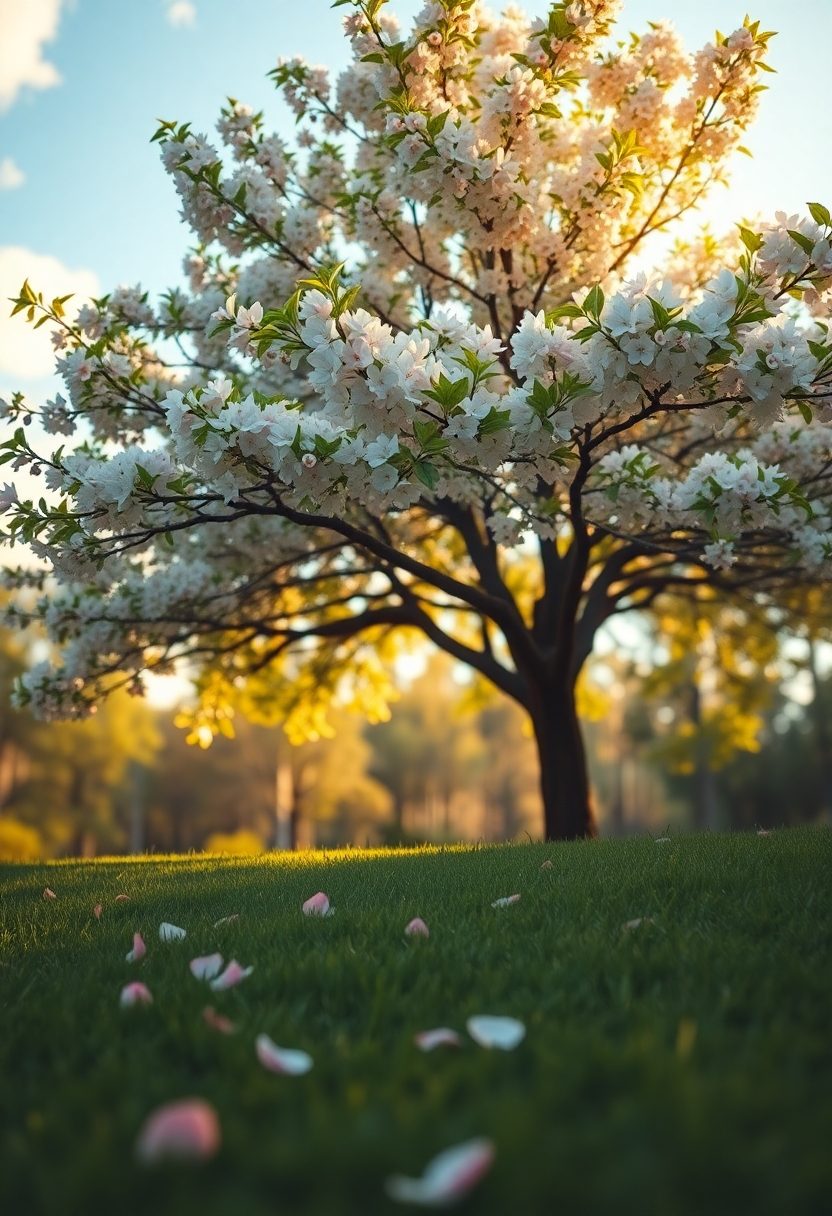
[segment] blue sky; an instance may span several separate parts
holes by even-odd
[[[19,285],[7,278],[31,261],[33,279],[65,276],[69,287],[87,291],[137,281],[156,291],[177,280],[188,235],[179,222],[173,189],[149,140],[157,117],[177,117],[210,132],[223,99],[230,94],[266,111],[277,126],[292,127],[265,75],[279,56],[300,53],[313,62],[343,67],[348,49],[339,29],[342,11],[331,11],[328,0],[271,0],[255,8],[219,0],[0,0],[0,296]],[[670,13],[689,45],[696,46],[709,38],[717,24],[724,32],[740,24],[748,3],[767,28],[780,30],[771,55],[779,75],[769,77],[760,120],[747,142],[756,155],[753,161],[739,158],[733,187],[712,202],[710,214],[725,226],[750,210],[796,209],[808,198],[832,202],[832,172],[828,155],[832,131],[832,114],[825,100],[832,29],[832,0],[803,0],[799,6],[775,0],[701,0],[669,5],[658,0],[624,0],[622,31]],[[0,391],[15,385],[35,392],[44,382],[39,360],[23,358],[16,331],[0,319]],[[407,19],[420,7],[419,0],[398,0],[392,7]],[[544,11],[540,2],[526,0],[531,11]]]

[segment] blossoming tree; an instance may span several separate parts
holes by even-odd
[[[391,634],[416,630],[527,709],[538,745],[546,836],[572,838],[591,832],[592,817],[574,686],[600,626],[614,614],[648,606],[661,594],[709,587],[759,597],[823,576],[832,548],[829,511],[832,355],[826,324],[832,275],[832,222],[824,206],[740,231],[735,250],[704,236],[674,250],[658,278],[649,273],[651,237],[671,230],[721,178],[757,108],[768,35],[751,22],[689,55],[666,23],[622,43],[611,38],[615,0],[572,0],[534,21],[514,8],[497,17],[476,0],[430,0],[405,34],[382,0],[339,0],[355,60],[333,88],[324,69],[282,60],[272,76],[299,121],[294,147],[265,128],[263,116],[232,100],[217,123],[221,144],[167,121],[155,133],[198,246],[186,262],[190,289],[172,289],[154,305],[140,289],[119,289],[68,317],[64,300],[47,301],[26,283],[14,308],[53,327],[65,392],[39,412],[39,425],[66,438],[50,455],[25,423],[5,446],[4,460],[42,474],[48,491],[38,503],[5,489],[10,537],[31,546],[45,570],[12,573],[20,621],[34,582],[50,591],[31,610],[46,623],[60,658],[29,671],[19,695],[39,713],[81,715],[110,687],[187,658],[211,709],[267,672],[277,702],[370,679]],[[8,407],[15,418],[38,413],[18,395]]]

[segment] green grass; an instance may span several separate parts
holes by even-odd
[[[460,1211],[497,1216],[618,1214],[798,1216],[832,1211],[832,1053],[830,1049],[832,833],[799,829],[770,835],[683,837],[661,845],[647,839],[559,846],[529,845],[397,854],[338,853],[236,860],[197,857],[0,867],[0,1211],[13,1216],[117,1214],[171,1216],[379,1213],[402,1210],[384,1198],[384,1178],[394,1172],[418,1174],[435,1152],[475,1135],[489,1135],[496,1143],[495,1167]],[[133,1156],[136,1133],[155,1105],[192,1094],[208,1098],[220,1113],[224,1144],[214,1161],[201,1166],[139,1167]],[[422,1055],[412,1044],[413,1032],[444,1024],[460,1029],[475,1011],[515,1015],[527,1022],[527,1040],[513,1053],[488,1052],[474,1045]],[[257,968],[243,986],[212,995],[187,972],[189,958],[217,949]],[[314,1055],[315,1069],[303,1078],[277,1077],[258,1066],[252,1044],[258,1031]],[[118,1009],[120,986],[142,978],[156,997],[152,1008]],[[338,913],[325,921],[302,918],[300,902],[319,888],[328,892]],[[240,1024],[235,1037],[223,1037],[202,1024],[201,1009],[209,1002]],[[163,946],[157,939],[162,919],[187,927],[188,941]],[[149,953],[140,965],[124,963],[134,928],[144,933]],[[430,940],[405,940],[402,926],[415,914],[429,922]],[[520,904],[495,911],[493,898],[522,891]],[[621,926],[638,915],[655,919],[631,932]],[[239,912],[240,920],[213,930],[217,918]],[[47,884],[59,894],[53,903],[40,897]]]

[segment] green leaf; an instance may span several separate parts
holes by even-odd
[[[787,230],[789,235],[796,244],[810,257],[814,247],[814,242],[808,237],[796,230]]]
[[[583,302],[583,306],[584,312],[598,322],[605,302],[605,297],[600,285],[596,284],[588,293]]]
[[[811,215],[815,222],[822,226],[828,227],[832,226],[832,216],[828,208],[822,204],[816,202],[807,204]]]
[[[434,490],[439,481],[439,473],[435,466],[427,461],[418,460],[414,462],[413,470],[417,478],[430,490]]]

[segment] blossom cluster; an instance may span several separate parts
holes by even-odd
[[[345,25],[355,62],[338,80],[298,60],[282,60],[271,75],[300,122],[295,147],[267,128],[264,116],[236,100],[222,108],[215,139],[169,121],[155,135],[197,244],[185,261],[186,280],[154,302],[140,287],[120,288],[70,315],[25,284],[14,307],[34,321],[50,320],[64,391],[38,411],[16,393],[4,411],[20,426],[0,459],[45,479],[41,502],[0,491],[11,539],[28,543],[60,587],[33,609],[62,650],[62,667],[30,672],[22,693],[41,713],[81,712],[116,675],[140,687],[141,670],[192,652],[237,656],[226,637],[300,639],[337,633],[330,605],[398,611],[405,584],[390,551],[422,556],[421,571],[439,560],[430,520],[444,538],[461,517],[506,561],[519,540],[566,545],[581,527],[591,542],[630,543],[721,574],[748,568],[757,552],[820,576],[832,552],[828,485],[832,352],[828,328],[832,282],[832,218],[823,204],[740,233],[733,247],[706,235],[681,250],[663,274],[637,273],[633,265],[651,234],[691,210],[724,169],[756,110],[769,35],[751,21],[691,56],[665,22],[610,50],[614,0],[570,0],[536,21],[513,8],[498,18],[477,0],[429,0],[406,34],[379,0],[350,0]],[[329,553],[347,544],[374,557],[348,596],[333,596]],[[50,454],[36,449],[27,418],[62,440]],[[463,603],[479,572],[473,557],[457,583]]]

